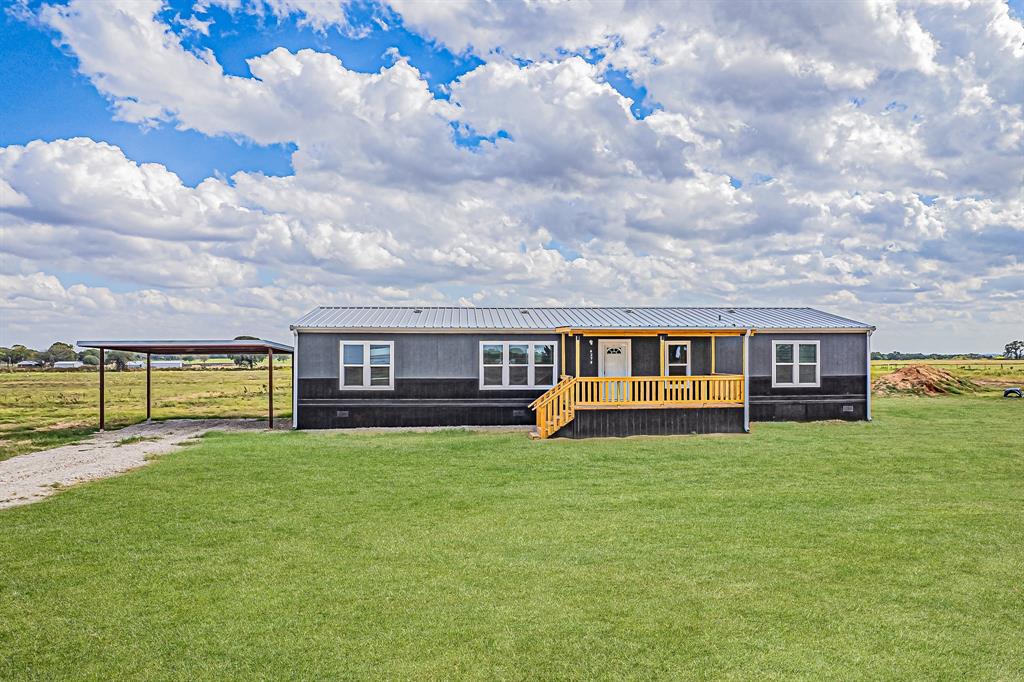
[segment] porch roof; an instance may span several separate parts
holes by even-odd
[[[872,325],[807,307],[472,307],[440,306],[323,306],[314,309],[291,325],[291,329],[306,330],[326,329],[371,331],[376,330],[458,331],[467,330],[553,331],[568,328],[575,330],[655,330],[664,331],[685,330],[722,331],[751,329],[756,330],[872,330]]]

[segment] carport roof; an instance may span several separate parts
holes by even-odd
[[[261,339],[238,339],[236,340],[89,340],[77,341],[76,345],[81,348],[98,348],[133,352],[174,355],[185,354],[207,355],[212,354],[245,354],[267,353],[271,350],[276,353],[293,354],[293,348],[288,345]]]

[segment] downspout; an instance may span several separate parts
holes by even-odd
[[[872,383],[871,372],[872,374],[871,357],[871,337],[874,330],[870,328],[866,334],[866,421],[872,421],[871,406]]]
[[[293,346],[292,369],[292,429],[298,429],[298,393],[299,389],[298,372],[299,349],[298,334],[298,330],[293,329]]]
[[[749,399],[750,395],[749,386],[749,340],[752,330],[748,328],[743,336],[743,355],[742,359],[743,371],[744,400],[743,404],[744,416],[744,431],[750,433],[750,422]]]

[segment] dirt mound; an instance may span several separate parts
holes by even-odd
[[[975,391],[980,387],[971,380],[959,377],[947,371],[936,367],[920,364],[908,365],[876,379],[873,384],[874,391],[880,393],[908,393],[928,395],[949,394],[961,394]]]

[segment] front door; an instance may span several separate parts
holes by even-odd
[[[599,355],[598,372],[600,377],[628,377],[631,373],[631,340],[625,339],[623,340],[598,340],[598,347]],[[617,402],[628,401],[631,392],[629,382],[608,382],[602,384],[600,392],[602,402]]]
[[[631,340],[599,340],[599,377],[621,377],[630,376],[631,361],[630,363]]]

